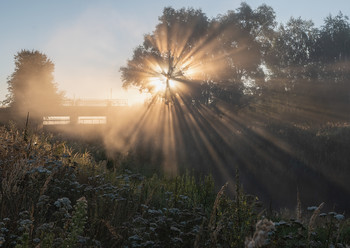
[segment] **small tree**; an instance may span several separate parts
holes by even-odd
[[[18,114],[30,112],[32,116],[39,116],[60,105],[63,95],[59,93],[53,77],[54,65],[50,59],[48,59],[46,55],[38,51],[22,50],[15,55],[15,71],[8,78],[8,89],[9,93],[3,104],[11,106]]]

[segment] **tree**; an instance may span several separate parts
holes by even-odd
[[[240,7],[235,11],[228,11],[226,15],[220,16],[212,21],[218,26],[217,38],[219,46],[216,50],[225,55],[222,64],[224,69],[221,69],[218,80],[221,90],[218,91],[225,94],[220,94],[220,99],[221,96],[238,105],[239,97],[243,95],[247,85],[255,86],[254,88],[264,81],[265,76],[261,66],[264,62],[264,55],[269,45],[275,24],[275,15],[273,9],[265,5],[260,6],[254,10],[246,3],[242,3]]]
[[[349,104],[350,102],[350,69],[349,65],[350,53],[350,25],[348,17],[339,12],[339,14],[334,17],[330,15],[324,20],[324,24],[319,31],[319,36],[316,45],[315,53],[313,55],[318,64],[318,77],[320,82],[322,82],[325,87],[324,94],[328,95],[334,103],[334,100]]]
[[[334,17],[330,15],[325,19],[324,24],[321,28],[319,32],[319,37],[316,43],[316,47],[315,52],[313,55],[320,64],[320,75],[324,80],[331,81],[339,83],[344,82],[348,82],[350,77],[349,63],[350,55],[350,27],[349,18],[341,13]]]
[[[145,35],[143,44],[134,50],[133,58],[127,62],[127,66],[120,69],[122,74],[123,87],[135,86],[142,91],[146,91],[163,98],[169,101],[172,96],[171,82],[177,81],[177,84],[182,84],[182,87],[187,87],[186,92],[190,95],[190,87],[196,85],[189,83],[195,81],[201,76],[199,71],[189,70],[198,65],[199,61],[198,57],[203,57],[203,54],[199,52],[200,48],[204,43],[203,39],[207,33],[208,25],[208,19],[202,11],[191,9],[184,9],[176,10],[169,7],[164,9],[163,14],[159,19],[160,23],[156,27],[154,33]]]
[[[54,64],[46,55],[38,51],[22,50],[15,55],[15,71],[8,78],[8,89],[9,93],[6,100],[2,103],[9,105],[17,112],[22,113],[30,112],[32,116],[38,115],[38,116],[47,112],[51,109],[60,105],[63,95],[58,92],[56,84],[54,82],[53,71],[54,73]]]
[[[274,33],[271,44],[264,58],[267,68],[271,71],[269,83],[264,92],[267,98],[289,103],[285,105],[292,106],[291,110],[309,108],[336,111],[337,106],[343,106],[349,102],[349,86],[350,72],[349,67],[350,45],[350,25],[347,17],[340,13],[334,17],[330,16],[325,19],[324,25],[319,28],[315,28],[313,22],[292,17],[286,24],[280,26]],[[342,113],[336,113],[340,116]]]
[[[226,15],[210,20],[206,16],[201,10],[185,9],[175,10],[171,7],[165,8],[153,33],[145,35],[143,44],[135,49],[132,58],[125,67],[121,67],[122,81],[125,88],[135,86],[142,91],[147,91],[168,101],[173,99],[175,90],[184,99],[191,103],[195,102],[207,104],[211,104],[218,99],[236,104],[243,93],[245,81],[261,77],[262,71],[260,67],[263,42],[266,46],[266,40],[260,38],[268,33],[274,25],[274,14],[272,9],[264,5],[255,10],[251,9],[247,4],[243,4],[237,11],[231,11]],[[176,86],[172,87],[171,82]]]
[[[291,90],[299,83],[305,79],[311,77],[315,77],[315,75],[311,74],[313,66],[313,60],[312,55],[314,52],[317,35],[317,29],[315,29],[312,21],[304,20],[300,18],[296,19],[292,17],[285,25],[281,25],[275,33],[270,51],[266,58],[267,65],[273,74],[273,78],[277,80],[281,86],[285,89]]]

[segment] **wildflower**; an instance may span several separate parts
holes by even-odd
[[[0,245],[1,247],[4,242],[5,244],[5,239],[2,237],[0,237]]]
[[[281,222],[275,222],[274,225],[277,226],[282,226],[287,225],[287,222],[283,221],[279,221]]]
[[[247,248],[250,248],[261,247],[269,243],[268,237],[271,233],[271,232],[275,230],[275,226],[273,222],[269,220],[265,219],[261,219],[256,225],[256,230],[253,236],[253,238],[246,240],[245,244]]]
[[[33,242],[37,244],[40,243],[40,239],[39,238],[35,238],[34,240],[33,238]]]
[[[345,215],[339,214],[338,214],[333,217],[340,221],[341,219],[342,221],[345,217],[343,216]]]
[[[62,197],[64,198],[61,198],[56,201],[55,201],[54,205],[59,208],[64,208],[68,210],[72,209],[71,202],[67,197]]]
[[[308,212],[309,211],[313,211],[317,209],[317,206],[310,206],[312,207],[307,207]]]

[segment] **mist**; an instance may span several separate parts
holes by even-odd
[[[340,208],[349,208],[350,190],[346,177],[349,158],[347,150],[349,126],[349,46],[343,42],[342,37],[349,37],[349,23],[342,14],[326,19],[323,27],[316,29],[311,21],[292,18],[285,24],[277,26],[273,9],[264,4],[253,10],[246,3],[236,10],[210,19],[201,10],[165,8],[153,31],[142,36],[139,29],[135,29],[134,51],[128,51],[111,36],[110,32],[123,31],[135,28],[135,23],[115,17],[120,13],[108,12],[111,18],[103,19],[104,11],[85,12],[71,27],[59,29],[47,47],[63,46],[54,53],[57,62],[55,75],[52,62],[44,56],[51,68],[42,75],[34,73],[31,63],[23,75],[17,78],[18,69],[12,76],[12,86],[19,82],[20,87],[12,87],[13,99],[9,98],[10,107],[9,116],[22,122],[29,111],[32,122],[39,126],[56,116],[63,117],[61,125],[44,125],[44,129],[87,141],[101,142],[106,152],[105,159],[116,163],[120,154],[134,154],[134,164],[140,167],[154,166],[169,176],[181,174],[188,170],[199,176],[209,174],[214,176],[217,189],[229,181],[229,192],[233,195],[236,170],[240,173],[242,183],[246,191],[260,197],[266,204],[270,202],[277,207],[294,206],[297,188],[302,189],[301,198],[307,204],[323,201],[331,205],[336,201]],[[114,98],[132,98],[130,93],[122,93],[118,90],[122,85],[124,89],[133,91],[134,102],[145,102],[137,106],[112,106]],[[79,94],[91,96],[104,102],[102,106],[89,106],[79,105]],[[71,54],[73,59],[68,61],[58,55],[65,52]],[[71,90],[66,96],[58,90],[66,87]],[[91,39],[90,32],[95,32],[102,40]],[[131,53],[129,60],[121,62],[119,58]],[[104,55],[118,52],[115,60]],[[86,64],[77,66],[80,59],[86,60]],[[57,88],[53,78],[63,83]],[[108,26],[111,30],[99,29],[103,25]],[[345,29],[337,29],[337,22]],[[100,62],[98,67],[90,61]],[[65,105],[68,100],[74,104]],[[29,80],[20,80],[22,76]],[[94,125],[93,120],[100,120]]]

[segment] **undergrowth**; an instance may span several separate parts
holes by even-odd
[[[236,177],[236,195],[230,198],[225,194],[226,184],[216,193],[214,189],[214,182],[211,176],[199,178],[189,173],[172,178],[168,178],[160,174],[151,176],[146,176],[127,169],[119,170],[109,170],[107,161],[96,161],[89,152],[80,153],[75,151],[63,142],[54,141],[50,136],[19,130],[13,125],[0,127],[0,247],[225,247],[347,247],[350,243],[350,223],[341,213],[321,213],[322,205],[308,208],[309,213],[303,214],[298,213],[293,220],[280,214],[267,215],[257,198],[244,193],[239,181],[238,170]]]

